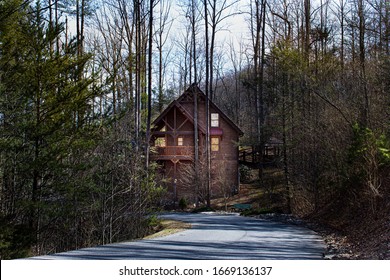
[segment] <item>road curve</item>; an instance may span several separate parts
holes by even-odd
[[[192,228],[172,235],[153,239],[118,243],[55,254],[35,257],[32,259],[63,259],[114,260],[135,259],[140,260],[174,259],[189,260],[228,259],[277,260],[298,260],[321,259],[325,250],[325,244],[315,232],[305,228],[281,223],[229,214],[204,213],[200,214],[181,214],[174,213],[163,215],[163,218],[181,220],[192,224]]]

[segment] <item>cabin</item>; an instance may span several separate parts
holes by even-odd
[[[156,161],[159,165],[167,186],[167,200],[172,203],[176,203],[182,199],[189,203],[205,200],[207,191],[207,183],[206,136],[206,95],[194,83],[179,97],[168,105],[168,107],[152,122],[151,141],[151,160]],[[226,197],[238,192],[239,186],[239,155],[238,142],[243,133],[214,103],[209,101],[210,125],[209,129],[210,141],[210,198]],[[198,150],[195,150],[195,131],[197,131]],[[199,159],[195,166],[195,158]]]

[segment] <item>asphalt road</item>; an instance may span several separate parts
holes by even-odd
[[[322,255],[325,251],[325,244],[316,233],[306,228],[269,221],[229,214],[213,214],[209,213],[195,214],[172,214],[164,214],[163,218],[180,220],[192,223],[192,228],[172,235],[148,240],[118,243],[43,256],[35,257],[33,259],[70,259],[74,260],[81,259],[96,260],[94,259],[113,260],[135,259],[139,260],[176,259],[187,260],[230,259],[279,260],[299,260],[322,259]]]

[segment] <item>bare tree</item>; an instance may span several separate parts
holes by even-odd
[[[170,19],[171,5],[171,1],[161,0],[159,2],[159,12],[157,29],[155,35],[156,47],[158,51],[158,70],[158,111],[162,112],[165,101],[164,92],[164,82],[165,74],[167,66],[167,58],[164,59],[164,48],[166,44],[168,39],[168,35],[172,27],[174,20]],[[172,49],[167,51],[166,56],[170,56],[169,55]]]
[[[145,144],[146,146],[146,169],[149,170],[150,150],[150,142],[151,128],[152,106],[152,75],[153,41],[153,23],[154,17],[153,19],[154,0],[150,0],[149,5],[149,18],[148,51],[148,92],[147,107],[146,138]]]
[[[214,166],[213,167],[213,174],[215,179],[214,182],[215,186],[214,186],[218,191],[218,196],[222,196],[224,204],[225,210],[226,211],[228,211],[228,204],[229,198],[233,195],[234,191],[233,186],[232,184],[228,174],[232,171],[231,170],[225,160],[221,160]]]

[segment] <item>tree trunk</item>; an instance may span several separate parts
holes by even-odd
[[[358,0],[358,7],[359,29],[359,50],[360,72],[360,76],[362,87],[364,101],[363,99],[362,119],[361,122],[363,127],[367,127],[369,123],[369,101],[367,83],[366,78],[365,55],[365,33],[366,29],[365,24],[365,18],[364,11],[363,0]]]
[[[209,90],[211,94],[212,84],[212,54],[210,58],[209,43],[209,32],[208,25],[209,27],[208,18],[208,9],[207,0],[204,0],[205,22],[205,43],[206,47],[205,52],[206,76],[205,88],[206,100],[206,108],[205,112],[206,116],[206,148],[205,146],[206,158],[207,163],[206,166],[207,178],[206,182],[207,200],[207,206],[210,207],[211,170],[210,171],[211,166],[210,143],[210,113]],[[213,38],[212,40],[212,48],[213,46]],[[213,33],[215,32],[213,29]],[[215,8],[214,11],[215,14]],[[211,36],[214,37],[214,35]]]
[[[151,115],[152,107],[152,59],[153,37],[153,10],[154,0],[150,0],[150,4],[149,10],[150,8],[149,23],[149,39],[148,62],[148,91],[147,112],[148,110],[147,116],[147,120],[146,141],[146,170],[150,169],[149,168],[150,146]]]

